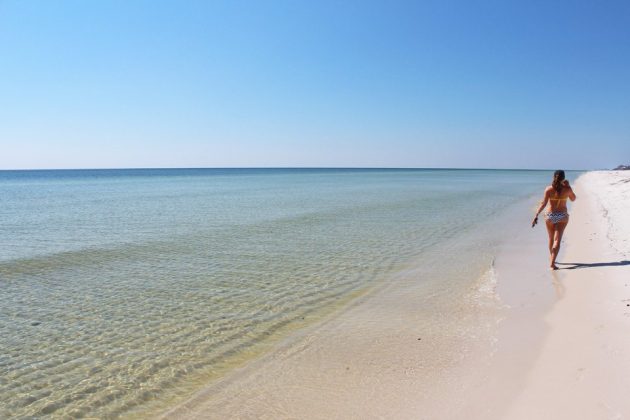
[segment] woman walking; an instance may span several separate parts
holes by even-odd
[[[562,237],[565,229],[569,221],[569,216],[567,210],[567,199],[574,201],[576,196],[571,188],[563,170],[558,170],[554,172],[552,184],[545,189],[543,200],[540,205],[532,222],[532,228],[536,225],[538,220],[538,216],[545,206],[549,205],[544,215],[549,238],[550,265],[550,269],[557,270],[558,268],[555,263],[560,247]]]

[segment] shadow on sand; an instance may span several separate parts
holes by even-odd
[[[557,262],[556,265],[569,266],[567,267],[562,267],[559,269],[578,269],[596,267],[612,267],[630,265],[630,260],[621,260],[623,261],[612,262],[590,263],[561,263]]]

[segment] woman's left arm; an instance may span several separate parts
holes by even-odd
[[[576,196],[570,185],[568,180],[565,180],[564,183],[565,187],[567,187],[569,191],[569,193],[568,197],[571,201],[575,201],[576,200]]]

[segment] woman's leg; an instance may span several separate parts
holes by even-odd
[[[560,249],[563,233],[568,223],[568,220],[562,221],[555,224],[554,229],[555,232],[551,255],[551,269],[557,269],[555,262]]]
[[[554,225],[551,221],[547,220],[546,221],[546,226],[549,238],[548,245],[550,255],[551,255],[554,241],[555,233],[555,229]]]

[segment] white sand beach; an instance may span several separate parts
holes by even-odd
[[[575,190],[578,198],[571,215],[571,225],[566,234],[566,249],[561,255],[560,271],[552,273],[552,277],[560,292],[559,299],[544,318],[547,333],[538,356],[528,372],[526,381],[507,411],[505,419],[620,419],[630,417],[630,315],[630,189],[630,171],[589,172],[578,179]]]
[[[588,172],[573,183],[578,199],[570,208],[571,219],[558,261],[561,270],[549,272],[544,225],[529,229],[530,208],[515,209],[507,219],[496,222],[519,225],[512,240],[503,246],[479,290],[490,290],[487,304],[461,314],[456,328],[425,337],[421,328],[426,317],[440,317],[440,313],[429,314],[416,306],[417,284],[407,282],[402,286],[378,291],[358,301],[337,316],[317,326],[304,330],[279,346],[275,351],[201,391],[194,398],[164,414],[165,418],[282,418],[571,419],[622,419],[630,416],[630,243],[630,172]],[[458,341],[457,327],[463,332],[483,323],[485,333]]]

